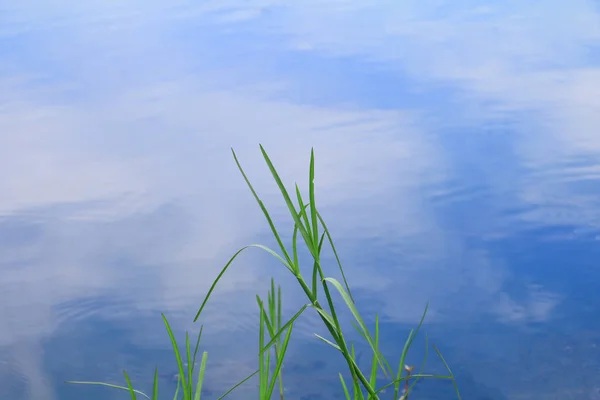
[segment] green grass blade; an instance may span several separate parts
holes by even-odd
[[[377,374],[378,367],[377,358],[374,353],[371,364],[370,382],[369,380],[371,386],[374,387],[376,386]],[[376,349],[378,349],[379,343],[379,321],[378,316],[376,313],[375,322],[375,345]],[[371,396],[368,397],[371,398]]]
[[[156,365],[153,381],[153,385],[152,400],[158,400],[158,368]]]
[[[330,346],[339,351],[342,352],[341,348],[339,346],[325,338],[315,333],[314,336],[321,340]]]
[[[310,222],[308,218],[308,216],[306,212],[306,206],[304,202],[303,201],[300,190],[297,184],[296,183],[295,188],[296,194],[298,201],[300,211],[299,214],[302,218],[304,224],[303,226],[307,229],[311,228]]]
[[[179,373],[179,380],[181,383],[182,389],[184,393],[184,399],[188,399],[187,394],[188,393],[187,388],[187,384],[182,360],[181,356],[175,337],[169,324],[167,319],[164,314],[161,314],[173,347],[173,351],[175,355]]]
[[[313,242],[316,243],[319,237],[317,219],[318,221],[317,213],[315,197],[315,189],[314,185],[315,171],[315,166],[314,149],[311,149],[311,154],[309,172],[309,197],[311,212],[312,228],[312,232]]]
[[[235,151],[231,149],[234,159],[243,177],[266,218],[268,223],[275,238],[281,250],[289,264],[291,264],[291,260],[288,253],[274,224],[264,204],[260,199],[242,168],[237,158]],[[294,214],[295,216],[295,209]]]
[[[295,222],[298,226],[301,234],[302,235],[309,250],[313,255],[313,257],[318,257],[315,253],[316,249],[313,242],[311,237],[306,229],[303,225],[299,215],[294,206],[288,193],[288,192],[279,176],[263,146],[259,145],[264,158],[271,173],[279,188],[282,195],[291,215]]]
[[[177,382],[176,390],[174,396],[173,400],[178,400],[178,395],[181,388],[181,379],[178,379]]]
[[[342,387],[344,391],[345,396],[347,400],[351,400],[351,397],[347,387],[344,379],[341,373],[339,373],[339,375]]]
[[[240,386],[242,385],[254,376],[259,373],[259,370],[256,370],[251,374],[235,385],[217,399],[217,400],[221,400],[223,399]]]
[[[197,355],[199,348],[199,346],[203,330],[203,326],[201,325],[194,350],[192,364],[192,370],[193,372],[196,364],[196,362]]]
[[[192,367],[191,350],[190,346],[189,335],[187,331],[185,336],[186,344],[186,350],[187,370],[187,374],[188,388],[187,386],[188,398],[191,399],[192,397],[192,388],[193,382]]]
[[[296,320],[304,311],[308,306],[309,305],[304,305],[288,322],[275,333],[276,332],[273,333],[272,338],[268,343],[267,345],[266,345],[261,349],[259,354],[261,354],[268,350],[275,342],[278,338],[280,338],[282,333],[292,325]]]
[[[193,321],[196,322],[204,308],[209,299],[217,284],[220,280],[229,267],[237,257],[240,253],[247,249],[252,247],[261,249],[267,252],[277,258],[289,270],[294,274],[294,269],[289,263],[273,250],[263,245],[257,244],[252,244],[243,247],[236,252],[230,259],[224,267],[220,272],[217,277],[213,282],[198,311]]]
[[[312,279],[312,292],[315,299],[319,298],[318,297],[318,289],[317,285],[318,281],[319,263],[315,260],[313,264]],[[324,241],[325,235],[323,234],[319,242],[318,248],[318,252],[320,255],[322,248],[322,246]]]
[[[86,381],[66,381],[64,382],[68,384],[89,385],[102,386],[117,389],[126,391],[130,391],[129,387],[112,384],[102,382]],[[138,390],[133,389],[135,390],[133,391],[138,394],[143,396],[149,400],[152,400],[148,395]]]
[[[448,364],[437,347],[434,345],[432,345],[438,356],[442,361],[445,367],[448,371],[451,376],[452,381],[458,398],[458,400],[462,400],[462,398],[460,394],[459,389],[454,376]]]
[[[128,391],[129,389],[130,395],[132,400],[137,400],[136,391],[134,390],[129,377],[125,370],[123,372],[124,376],[127,383]]]
[[[350,310],[354,317],[356,321],[359,325],[375,356],[382,370],[385,372],[385,367],[381,359],[380,353],[373,342],[368,330],[365,324],[357,310],[354,303],[349,295],[344,288],[336,279],[332,278],[325,278],[325,281],[329,282],[336,288],[342,297],[347,306]]]
[[[323,218],[317,210],[316,212],[317,216],[322,226],[327,237],[333,252],[344,283],[346,289],[349,295],[354,303],[354,298],[352,294],[347,280],[337,251],[332,238],[329,230]]]
[[[206,367],[207,359],[207,352],[205,351],[202,356],[201,360],[201,364],[199,369],[195,391],[194,400],[200,400],[203,384]]]
[[[276,359],[276,363],[275,368],[273,372],[273,378],[270,383],[269,386],[266,399],[270,399],[275,386],[276,381],[282,366],[293,328],[292,324],[288,329],[278,356]]]

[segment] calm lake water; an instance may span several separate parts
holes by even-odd
[[[179,338],[200,328],[193,318],[215,275],[240,246],[252,243],[274,244],[267,224],[235,165],[231,146],[290,243],[291,220],[259,151],[263,143],[287,184],[307,188],[310,148],[315,148],[317,203],[332,233],[358,303],[371,324],[376,311],[380,315],[383,346],[394,366],[409,329],[415,327],[428,300],[431,306],[423,330],[449,361],[465,400],[600,399],[600,33],[599,3],[585,0],[535,2],[405,1],[362,2],[355,0],[284,2],[273,0],[170,1],[0,2],[0,399],[21,400],[126,399],[129,394],[105,388],[67,385],[64,380],[98,380],[121,384],[125,368],[139,389],[149,390],[155,365],[159,367],[161,396],[172,398],[177,370],[160,314],[166,314]],[[200,322],[205,326],[201,349],[209,352],[206,399],[214,399],[257,367],[258,321],[255,294],[265,296],[271,275],[283,286],[284,310],[288,318],[306,301],[288,272],[266,254],[252,249],[238,259],[217,290]],[[307,312],[296,325],[284,370],[287,399],[341,399],[338,371],[345,371],[341,357],[313,336],[324,329],[314,312]],[[456,399],[450,382],[428,381],[417,384],[413,400]],[[425,336],[420,335],[407,362],[419,365],[424,354]],[[233,400],[256,397],[255,381],[231,395]],[[428,370],[442,371],[433,351],[429,352]],[[328,251],[325,268],[335,277],[338,271]],[[364,346],[357,349],[364,366],[370,355]]]

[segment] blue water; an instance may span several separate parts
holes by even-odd
[[[217,272],[240,246],[251,243],[274,245],[267,224],[238,171],[230,151],[232,146],[288,241],[292,232],[289,217],[257,147],[263,143],[288,186],[297,181],[306,190],[310,149],[315,147],[317,203],[332,233],[358,303],[370,323],[379,312],[383,347],[394,367],[408,330],[416,325],[427,302],[431,305],[423,329],[449,362],[465,400],[600,399],[600,206],[600,11],[593,1],[546,2],[402,1],[361,2],[354,0],[309,2],[180,0],[172,2],[0,2],[0,400],[126,399],[129,394],[105,388],[66,385],[64,380],[100,380],[122,385],[124,368],[140,390],[149,390],[155,365],[159,367],[161,396],[172,398],[177,370],[160,314],[165,313],[178,337],[200,328],[192,319]],[[265,296],[271,275],[284,287],[284,312],[290,317],[305,301],[289,273],[267,255],[254,249],[243,255],[225,277],[203,316],[202,350],[209,352],[206,399],[213,399],[257,368],[257,294]],[[313,336],[324,329],[313,311],[299,319],[284,368],[287,399],[342,399],[337,373],[345,370],[341,357]],[[456,399],[449,382],[423,381],[416,386],[413,399]],[[425,336],[420,334],[407,362],[419,365],[424,354]],[[253,381],[232,395],[232,399],[252,398],[257,391]],[[428,370],[440,373],[441,364],[430,348]],[[330,251],[325,256],[327,272],[338,276]],[[369,365],[368,348],[358,346],[360,363]]]

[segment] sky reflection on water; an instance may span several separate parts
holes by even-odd
[[[259,154],[258,143],[264,144],[286,181],[305,183],[310,147],[316,150],[318,200],[339,247],[351,283],[365,311],[382,313],[390,351],[398,351],[397,338],[418,321],[426,301],[431,301],[427,330],[456,370],[466,399],[600,398],[600,311],[598,255],[600,210],[597,205],[600,145],[600,70],[598,64],[600,25],[597,5],[588,1],[532,3],[510,1],[482,6],[474,2],[358,1],[301,2],[220,0],[199,2],[53,3],[33,2],[0,6],[0,309],[0,398],[18,399],[120,398],[118,393],[63,385],[63,379],[120,380],[122,367],[147,386],[154,364],[164,365],[166,387],[173,364],[159,314],[166,313],[178,331],[197,328],[190,320],[222,263],[242,244],[269,241],[268,228],[236,168],[229,148],[233,146],[258,190],[281,222],[286,213]],[[303,300],[287,275],[262,253],[250,252],[222,284],[204,319],[215,395],[254,366],[256,312],[252,297],[272,274],[285,286],[286,306],[291,313]],[[311,334],[321,327],[313,314],[299,322],[288,368],[290,396],[317,399],[338,396],[338,360],[324,356]],[[446,385],[428,383],[419,388],[421,398],[452,396]]]

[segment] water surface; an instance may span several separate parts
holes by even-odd
[[[150,388],[154,365],[160,366],[162,395],[171,396],[176,370],[159,314],[166,313],[177,334],[200,328],[191,321],[214,276],[238,247],[250,243],[273,244],[267,225],[237,169],[229,149],[233,147],[279,226],[291,233],[287,212],[257,148],[263,143],[288,185],[296,181],[306,187],[310,149],[316,150],[318,204],[332,231],[361,310],[382,319],[382,341],[394,360],[409,329],[417,323],[427,301],[431,302],[425,329],[453,368],[465,400],[600,399],[600,241],[600,134],[599,14],[596,2],[493,2],[483,6],[471,1],[310,1],[294,4],[272,0],[180,2],[53,2],[0,4],[0,398],[19,400],[125,399],[126,393],[63,384],[68,379],[121,382],[125,368],[141,390]],[[209,352],[207,398],[214,398],[256,368],[257,324],[255,293],[265,295],[270,275],[284,287],[285,311],[291,315],[304,301],[291,276],[266,255],[253,250],[244,255],[225,278],[202,319],[205,329],[202,349]],[[297,325],[285,367],[287,396],[296,399],[341,399],[337,372],[343,370],[342,360],[312,335],[323,330],[314,314],[306,314]],[[451,384],[428,381],[416,387],[414,399],[454,399]],[[409,362],[420,363],[425,339],[421,335]],[[233,397],[249,398],[255,389],[251,383]],[[359,350],[362,362],[369,362],[367,348]],[[431,369],[441,367],[431,354]]]

